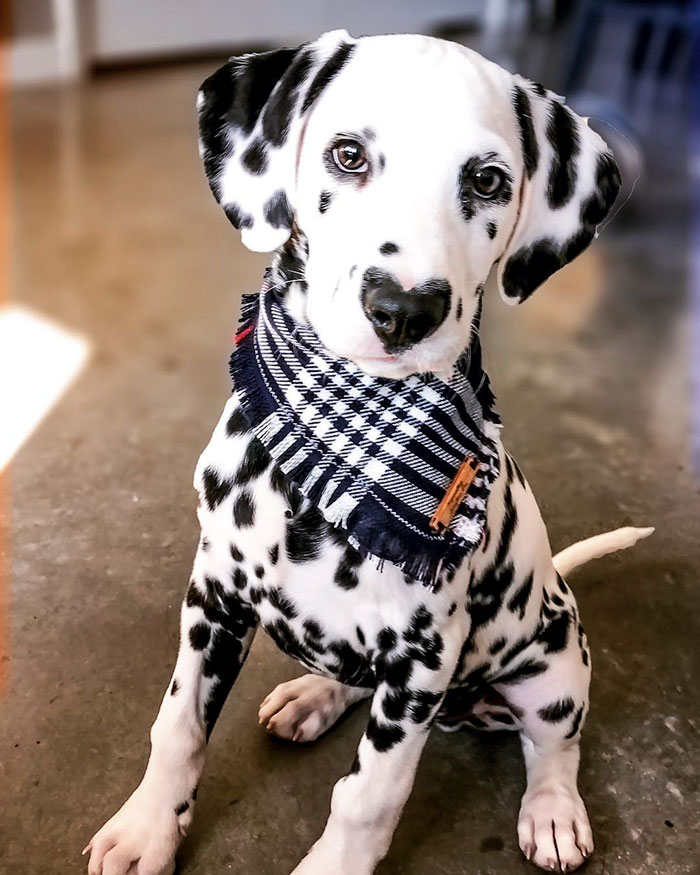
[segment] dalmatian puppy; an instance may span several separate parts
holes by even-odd
[[[88,844],[90,875],[156,875],[173,872],[176,849],[191,822],[210,733],[260,626],[309,673],[275,688],[260,705],[260,724],[280,738],[309,743],[330,728],[353,703],[371,697],[370,717],[352,768],[335,786],[325,830],[297,867],[294,875],[369,875],[386,855],[431,727],[513,730],[521,737],[528,780],[516,826],[524,856],[546,870],[571,871],[593,852],[592,828],[577,786],[579,740],[588,709],[591,656],[574,597],[563,576],[581,562],[632,543],[650,530],[618,530],[575,546],[554,559],[536,501],[518,465],[495,437],[501,465],[489,498],[484,540],[462,565],[431,588],[406,578],[397,567],[365,560],[282,473],[255,437],[234,395],[228,402],[196,469],[201,537],[181,612],[181,643],[176,665],[152,731],[150,760],[140,786]],[[341,30],[298,48],[233,58],[203,83],[198,100],[201,156],[214,195],[250,250],[275,251],[271,277],[286,288],[285,305],[294,319],[311,325],[326,347],[372,375],[402,379],[414,373],[447,373],[476,330],[483,286],[494,264],[500,293],[507,303],[521,302],[590,243],[621,185],[615,162],[602,140],[555,95],[454,43],[413,35],[352,38]]]

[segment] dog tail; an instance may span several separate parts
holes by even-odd
[[[610,553],[634,546],[638,540],[649,537],[654,531],[653,527],[638,528],[628,526],[594,536],[576,543],[564,549],[553,557],[553,563],[558,573],[565,577],[580,566],[594,559],[600,558]]]

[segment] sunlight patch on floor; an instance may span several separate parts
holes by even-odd
[[[85,366],[89,356],[90,346],[87,340],[36,312],[20,306],[2,306],[0,310],[0,472],[5,467],[63,395]]]

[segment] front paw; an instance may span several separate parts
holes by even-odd
[[[364,842],[360,839],[356,842],[336,842],[329,840],[325,834],[315,843],[304,858],[293,871],[292,875],[372,875],[380,859],[384,854],[368,853],[372,841]]]
[[[192,816],[192,800],[173,806],[165,803],[141,785],[121,808],[95,835],[84,850],[82,854],[90,853],[87,875],[127,875],[135,872],[139,875],[172,875],[175,867],[175,854]]]
[[[584,803],[578,793],[552,790],[541,790],[533,793],[526,793],[522,802],[518,823],[519,844],[527,859],[543,869],[558,872],[571,872],[578,868],[593,852],[593,837]]]

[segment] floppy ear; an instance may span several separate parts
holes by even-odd
[[[578,256],[594,238],[598,226],[610,210],[620,187],[620,174],[612,154],[602,139],[559,98],[538,85],[515,75],[512,97],[523,152],[523,173],[519,215],[505,251],[498,265],[497,278],[501,294],[508,303],[522,302],[555,272]]]
[[[240,230],[243,243],[251,250],[265,252],[278,248],[288,239],[294,217],[296,166],[305,117],[322,92],[348,61],[356,43],[344,30],[326,33],[316,41],[294,49],[284,49],[232,58],[203,83],[198,94],[197,106],[199,118],[200,152],[212,192],[234,227]]]

